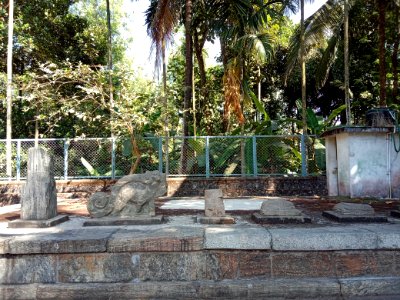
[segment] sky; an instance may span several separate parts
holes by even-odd
[[[127,14],[127,19],[126,21],[128,25],[125,34],[127,38],[131,39],[127,53],[127,57],[129,57],[132,63],[133,68],[142,71],[142,75],[149,78],[153,78],[154,64],[154,56],[151,55],[151,42],[146,31],[144,13],[148,7],[149,3],[149,0],[140,0],[136,1],[128,0],[124,0],[124,10]],[[208,58],[206,60],[206,66],[211,66],[216,63],[214,58],[219,55],[219,44],[206,43],[205,48],[208,54]],[[327,1],[325,0],[315,0],[311,3],[306,1],[305,8],[305,19],[312,14]],[[300,13],[289,17],[297,24],[300,20]],[[169,50],[172,52],[174,45],[172,45]],[[177,40],[178,43],[179,38]]]

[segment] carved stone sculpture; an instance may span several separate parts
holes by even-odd
[[[163,196],[167,190],[165,174],[162,174],[157,171],[147,171],[146,173],[129,175],[123,177],[117,181],[111,189],[111,194],[100,192],[93,194],[90,198],[88,204],[88,210],[91,216],[96,218],[105,217],[118,217],[155,216],[155,205],[154,200],[158,197]]]

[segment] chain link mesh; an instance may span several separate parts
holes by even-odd
[[[149,137],[139,138],[134,141],[120,138],[115,140],[114,145],[112,139],[47,139],[39,140],[39,146],[46,149],[54,158],[54,171],[56,179],[67,178],[106,178],[119,177],[129,174],[133,169],[135,173],[142,173],[146,171],[161,170],[171,176],[199,176],[203,177],[253,175],[257,176],[270,175],[302,175],[302,159],[307,156],[306,169],[308,175],[319,175],[325,173],[325,150],[324,141],[311,136],[305,136],[305,153],[302,153],[301,136],[212,136],[208,137],[169,137],[167,146],[166,139],[157,137]],[[27,174],[27,163],[28,149],[34,146],[34,140],[12,140],[12,179],[24,179]],[[0,178],[7,179],[6,168],[6,141],[0,140]]]

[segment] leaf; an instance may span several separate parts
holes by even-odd
[[[81,161],[84,166],[87,170],[91,176],[100,176],[100,173],[95,169],[93,167],[85,158],[81,157]]]

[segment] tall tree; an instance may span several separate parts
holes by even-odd
[[[379,17],[378,27],[379,33],[379,71],[380,93],[379,104],[382,108],[387,106],[386,97],[386,60],[385,56],[386,52],[385,47],[386,33],[385,35],[386,21],[386,12],[387,0],[377,0],[378,9]]]
[[[13,67],[12,64],[13,44],[13,40],[14,18],[13,20],[14,12],[14,4],[13,0],[9,0],[8,30],[8,39],[7,62],[7,111],[6,134],[6,169],[7,175],[10,179],[12,175],[12,167],[11,163],[12,155],[11,149],[12,127],[11,121],[12,113],[12,97],[13,93],[12,84],[13,84],[12,77],[12,71]]]

